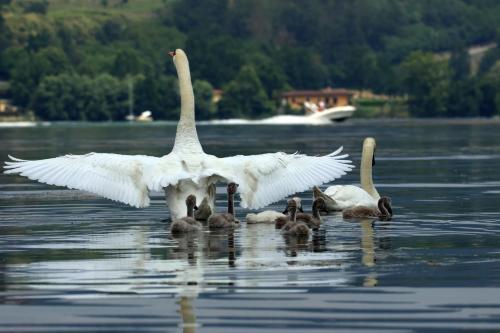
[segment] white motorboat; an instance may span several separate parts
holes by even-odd
[[[305,102],[304,105],[306,112],[306,116],[312,120],[323,121],[335,121],[339,122],[351,117],[356,110],[355,106],[348,105],[342,106],[338,106],[327,108],[318,107],[315,103]]]
[[[134,116],[133,114],[130,114],[126,116],[126,120],[130,121],[134,121],[147,122],[153,121],[152,114],[152,112],[148,110],[143,112],[138,116]]]

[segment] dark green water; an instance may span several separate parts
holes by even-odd
[[[168,213],[161,193],[154,193],[151,207],[139,210],[80,192],[39,184],[20,177],[0,174],[0,332],[258,332],[366,332],[452,332],[470,330],[499,332],[500,326],[500,122],[396,121],[350,121],[329,126],[199,126],[199,135],[206,152],[220,156],[281,151],[323,155],[343,145],[358,166],[363,137],[374,136],[378,145],[374,179],[380,194],[392,197],[396,217],[390,223],[348,222],[335,215],[326,217],[326,223],[304,244],[287,241],[271,225],[243,225],[233,233],[206,233],[195,239],[172,239],[168,232]],[[108,152],[162,156],[171,150],[175,128],[173,124],[150,124],[58,125],[29,128],[0,128],[0,159],[5,160],[8,154],[27,159],[40,159],[68,153]],[[343,184],[358,183],[359,177],[357,170],[336,183]],[[311,192],[300,193],[305,208],[311,206]],[[225,201],[223,184],[218,189],[220,207]],[[285,207],[282,200],[269,208],[277,210]],[[248,211],[238,208],[237,215],[242,220]]]

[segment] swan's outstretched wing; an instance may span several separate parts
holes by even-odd
[[[43,183],[87,191],[104,197],[113,200],[125,203],[135,207],[145,207],[149,205],[148,186],[148,180],[158,162],[159,158],[139,155],[132,156],[113,154],[92,153],[84,155],[67,155],[49,159],[28,161],[19,159],[9,156],[11,160],[4,167],[8,175],[17,173],[30,179],[39,181]]]
[[[305,191],[313,186],[334,180],[344,175],[354,167],[349,160],[344,159],[349,155],[339,155],[343,147],[328,155],[315,157],[299,154],[274,153],[248,156],[236,156],[219,159],[216,173],[230,181],[238,183],[242,207],[257,209],[297,192]]]

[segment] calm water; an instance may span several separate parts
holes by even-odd
[[[326,217],[324,226],[304,244],[285,239],[270,225],[243,225],[232,233],[206,233],[195,239],[172,239],[168,232],[168,213],[161,193],[154,193],[151,208],[138,210],[81,192],[43,185],[15,176],[0,175],[0,332],[97,332],[268,332],[343,332],[412,332],[416,331],[451,332],[466,330],[500,331],[500,123],[474,122],[350,121],[329,126],[199,126],[200,138],[207,152],[221,156],[281,151],[323,155],[343,145],[358,166],[363,137],[374,136],[378,144],[374,179],[380,193],[392,197],[396,217],[389,223],[366,221],[348,222],[335,215]],[[172,124],[131,125],[127,124],[81,125],[67,124],[32,128],[0,128],[0,159],[5,160],[8,153],[21,158],[40,159],[68,153],[107,152],[163,156],[172,147],[175,128]],[[342,184],[357,183],[360,177],[356,171],[337,182]],[[306,207],[311,205],[311,191],[300,194]],[[225,200],[223,184],[218,189],[221,210]],[[282,200],[269,208],[278,210],[285,206]],[[237,215],[242,220],[248,211],[238,208]]]

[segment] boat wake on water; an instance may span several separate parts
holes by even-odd
[[[229,119],[213,120],[197,122],[197,124],[202,125],[325,125],[332,124],[332,122],[326,119],[322,119],[314,118],[307,116],[285,115],[280,115],[262,119],[257,120],[239,119]]]

